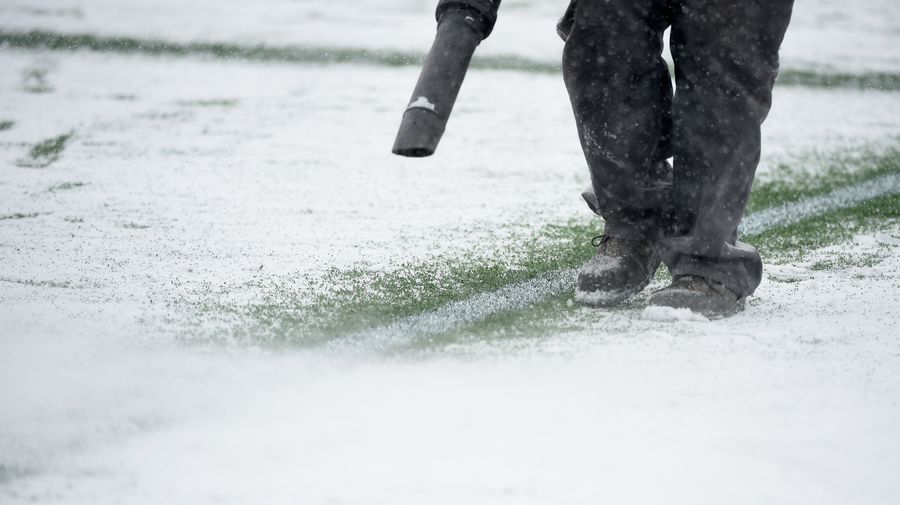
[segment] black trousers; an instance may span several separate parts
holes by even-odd
[[[591,173],[592,189],[584,195],[592,209],[606,220],[606,234],[619,238],[659,240],[665,263],[673,275],[693,274],[719,281],[741,295],[750,295],[761,281],[762,265],[758,251],[737,239],[737,227],[743,215],[760,156],[760,127],[770,108],[772,91],[778,68],[778,51],[790,20],[793,0],[573,0],[558,29],[565,42],[563,69],[583,149]],[[664,31],[670,27],[676,92],[666,63],[662,57]],[[675,158],[672,167],[664,160]]]

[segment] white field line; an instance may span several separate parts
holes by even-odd
[[[565,269],[546,273],[534,279],[504,286],[494,291],[475,295],[463,300],[447,304],[422,314],[403,318],[393,323],[349,335],[331,342],[329,347],[360,351],[370,350],[381,351],[408,345],[416,339],[455,330],[497,314],[524,308],[530,305],[571,290],[576,277],[576,269]],[[742,234],[758,234],[773,228],[794,223],[841,208],[846,208],[870,199],[900,192],[900,174],[891,174],[851,186],[838,189],[830,193],[760,211],[746,217],[741,226]]]
[[[767,209],[754,213],[746,217],[739,228],[740,233],[746,235],[752,235],[764,232],[774,227],[792,224],[802,220],[843,208],[849,207],[867,200],[900,192],[900,174],[890,174],[854,185],[837,189],[830,193]]]
[[[463,300],[452,302],[422,314],[406,317],[387,325],[376,327],[333,340],[327,345],[346,351],[364,351],[369,350],[382,351],[410,344],[416,339],[455,330],[497,314],[526,307],[573,288],[576,276],[576,269],[566,269],[546,273],[530,280],[504,286],[495,291],[477,294]]]

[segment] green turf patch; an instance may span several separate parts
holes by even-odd
[[[810,250],[849,241],[855,235],[877,230],[882,223],[900,219],[900,193],[871,199],[851,207],[833,211],[763,233],[744,237],[747,242],[751,243],[759,250],[765,261],[790,262],[802,260]]]
[[[0,121],[0,131],[3,131],[11,129],[15,124],[14,121],[5,120],[1,120],[3,121]]]
[[[34,287],[66,288],[71,288],[73,284],[69,281],[64,281],[60,282],[47,280],[21,279],[18,279],[6,277],[0,277],[0,281]]]
[[[150,225],[132,222],[126,222],[128,223],[123,223],[122,222],[121,227],[127,229],[140,230],[149,229]]]
[[[484,320],[437,335],[424,335],[392,350],[398,353],[427,351],[455,345],[471,345],[482,342],[518,339],[537,339],[567,331],[575,330],[625,311],[643,308],[641,295],[621,306],[602,310],[587,309],[571,303],[572,293],[561,293],[523,310],[510,311],[494,315]],[[758,247],[765,263],[780,263],[802,261],[808,252],[828,246],[847,242],[857,234],[876,232],[887,224],[900,221],[900,193],[870,200],[849,208],[842,209],[753,236],[748,236],[744,239]],[[832,258],[820,260],[810,266],[813,271],[844,269],[851,267],[872,267],[884,259],[884,255],[870,254],[855,256],[837,254]],[[670,277],[662,267],[657,273],[654,283],[662,287]]]
[[[178,57],[197,56],[228,60],[304,64],[362,64],[393,67],[421,65],[425,53],[417,52],[341,47],[243,45],[217,42],[175,42],[156,39],[116,36],[102,36],[90,34],[69,34],[47,31],[35,30],[30,32],[0,31],[0,45],[17,49],[42,49],[60,51],[87,50],[91,51]],[[870,72],[859,74],[806,70],[781,69],[778,85],[823,88],[847,88],[890,91],[900,89],[900,74]],[[512,55],[483,55],[477,54],[471,62],[471,68],[491,70],[504,70],[530,73],[557,74],[561,73],[561,65]]]
[[[29,93],[41,94],[53,92],[55,88],[48,82],[48,69],[44,68],[28,68],[23,71],[21,76],[22,82],[22,89]]]
[[[221,107],[226,108],[235,106],[239,101],[236,99],[210,99],[206,100],[183,100],[178,102],[179,105],[189,107]]]
[[[872,253],[868,253],[857,256],[846,254],[839,254],[827,259],[817,261],[808,268],[813,271],[829,271],[845,269],[852,267],[872,267],[881,262],[884,258],[883,254]]]
[[[826,154],[815,152],[806,153],[789,164],[780,164],[773,168],[765,182],[757,181],[754,186],[745,212],[749,214],[778,205],[828,193],[838,188],[877,178],[884,175],[900,173],[900,148],[893,146],[882,148],[865,146],[858,149]],[[802,165],[807,163],[817,168],[813,174]],[[894,138],[895,143],[900,146],[900,138]]]
[[[246,45],[212,42],[173,42],[165,40],[118,36],[101,36],[89,34],[68,34],[36,30],[28,32],[14,32],[0,31],[0,45],[18,49],[43,49],[59,51],[87,50],[101,52],[181,57],[190,56],[213,57],[217,59],[264,62],[328,64],[341,63],[359,63],[389,66],[402,66],[422,63],[423,55],[409,52],[373,50],[354,48],[288,46],[277,47],[261,45]]]
[[[32,218],[37,217],[42,214],[34,212],[28,213],[15,212],[17,213],[6,214],[0,215],[0,221],[7,220],[16,220]]]
[[[36,144],[30,149],[28,158],[20,160],[17,164],[21,167],[34,168],[44,168],[57,161],[61,156],[68,142],[73,137],[73,132],[69,132],[40,142]]]
[[[64,182],[62,183],[53,185],[47,188],[47,192],[54,193],[62,191],[66,191],[76,189],[85,186],[85,184],[81,182]]]
[[[782,69],[778,74],[777,85],[790,86],[801,86],[815,88],[849,88],[865,90],[876,90],[887,91],[900,89],[900,74],[890,73],[866,72],[857,74],[825,72],[808,70]]]
[[[575,219],[566,223],[545,225],[504,253],[503,258],[474,256],[444,257],[404,264],[385,272],[360,267],[349,271],[334,269],[317,278],[298,276],[278,279],[263,285],[238,286],[236,292],[263,291],[264,299],[243,305],[214,300],[203,304],[200,315],[227,320],[227,339],[266,345],[313,346],[344,336],[388,325],[408,317],[418,317],[442,307],[505,287],[578,267],[594,253],[590,240],[602,226],[597,219]],[[772,227],[754,235],[744,236],[744,240],[757,246],[767,263],[800,260],[805,251],[849,240],[855,234],[873,229],[881,223],[900,218],[900,194],[887,194],[816,215],[791,224]],[[900,174],[900,150],[892,147],[876,152],[868,148],[831,157],[835,164],[817,175],[782,168],[773,179],[754,188],[750,205],[754,212],[808,199],[886,176]],[[442,345],[469,339],[521,334],[524,327],[532,335],[559,330],[565,319],[550,316],[570,312],[571,292],[552,292],[522,310],[498,310],[485,317],[438,334],[425,335],[401,345],[414,348]],[[661,272],[656,282],[664,281],[665,273]],[[218,300],[226,299],[226,291]]]
[[[508,285],[534,278],[546,272],[575,267],[593,254],[590,239],[599,227],[598,222],[573,222],[562,225],[548,225],[541,232],[540,244],[502,259],[477,257],[448,258],[438,257],[427,261],[403,264],[387,273],[363,268],[348,271],[333,269],[321,277],[313,279],[306,277],[284,278],[263,287],[267,294],[262,302],[239,307],[216,303],[205,305],[204,310],[209,314],[229,314],[250,318],[254,328],[244,328],[236,338],[252,337],[257,343],[261,334],[268,344],[313,345],[340,336],[387,324],[405,316],[423,313],[440,306]]]

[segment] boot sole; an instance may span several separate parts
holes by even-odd
[[[585,306],[597,308],[607,308],[615,306],[625,301],[629,298],[645,289],[649,284],[653,276],[652,274],[649,278],[639,285],[629,289],[614,291],[586,291],[579,289],[576,285],[575,294],[575,301],[580,304]]]
[[[740,298],[735,301],[734,305],[721,309],[699,306],[695,303],[691,303],[690,296],[686,297],[680,293],[668,292],[670,293],[655,293],[650,297],[648,305],[653,306],[666,307],[678,309],[687,309],[711,319],[719,319],[728,317],[744,310],[745,306],[746,298]]]

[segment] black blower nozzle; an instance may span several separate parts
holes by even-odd
[[[437,29],[435,40],[427,57],[410,101],[406,109],[392,150],[394,154],[412,157],[423,157],[433,154],[442,136],[475,49],[491,32],[496,21],[498,8],[501,0],[440,0],[436,11]]]

